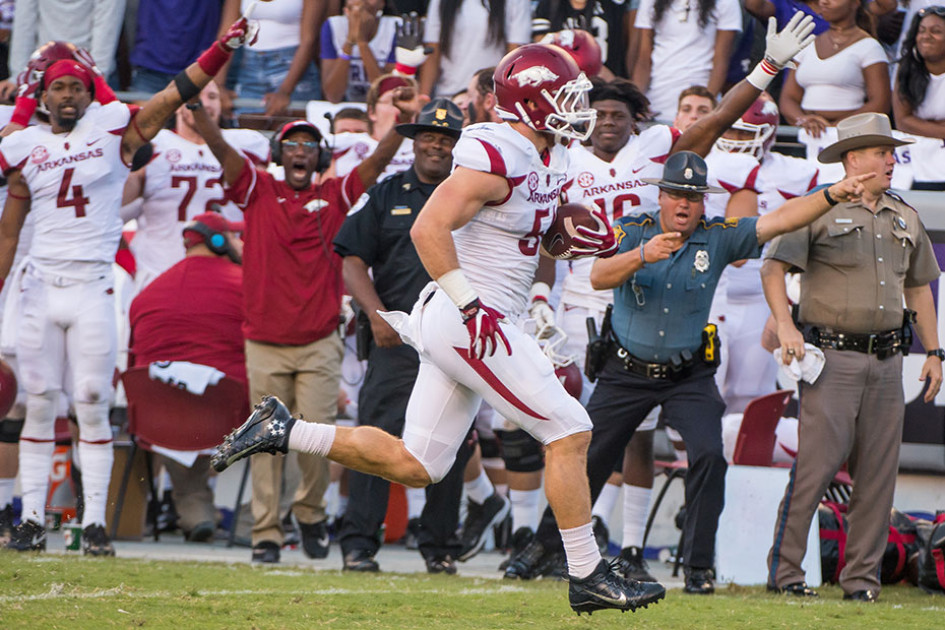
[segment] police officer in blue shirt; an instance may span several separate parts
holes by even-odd
[[[867,176],[848,179],[828,187],[828,193],[796,198],[785,203],[779,210],[761,217],[705,219],[704,194],[724,191],[708,185],[706,162],[694,152],[680,151],[666,159],[662,178],[643,180],[660,188],[657,207],[617,221],[614,228],[619,242],[618,254],[595,261],[590,279],[594,289],[615,289],[610,350],[587,408],[594,426],[588,454],[588,476],[594,501],[637,427],[654,407],[661,404],[665,421],[682,435],[690,458],[685,490],[684,559],[687,593],[709,594],[715,591],[712,576],[716,531],[724,499],[725,462],[721,434],[721,420],[725,407],[713,379],[718,359],[718,340],[706,331],[712,297],[724,267],[733,261],[760,257],[762,245],[776,236],[802,227],[828,211],[833,203],[857,197],[864,190],[859,182]],[[544,518],[537,536],[543,540],[553,532]]]

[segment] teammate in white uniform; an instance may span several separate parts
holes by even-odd
[[[723,291],[717,290],[713,310],[715,316],[724,315],[724,332],[722,336],[722,362],[717,373],[717,380],[721,394],[726,403],[728,413],[741,413],[750,401],[776,389],[777,365],[772,355],[761,346],[761,334],[771,313],[764,298],[760,276],[761,261],[753,259],[738,267],[730,266],[723,275],[728,278]],[[776,137],[779,115],[775,101],[764,92],[749,109],[717,142],[717,148],[738,155],[748,155],[762,161],[754,187],[758,190],[757,215],[762,216],[774,211],[789,199],[805,194],[817,185],[818,169],[811,162],[769,151]]]
[[[6,137],[0,150],[0,165],[9,182],[8,196],[0,223],[0,279],[8,276],[26,214],[33,213],[35,229],[21,287],[21,309],[17,335],[17,352],[27,396],[26,418],[20,440],[20,475],[23,494],[23,518],[6,547],[22,551],[46,548],[44,521],[46,491],[54,446],[54,424],[66,361],[71,367],[75,408],[80,432],[78,451],[82,462],[84,503],[83,550],[92,555],[114,555],[113,548],[105,532],[105,506],[112,465],[112,432],[107,418],[117,349],[112,265],[121,235],[120,199],[129,166],[137,150],[155,136],[182,100],[195,96],[246,39],[248,22],[242,19],[170,85],[147,102],[140,111],[116,101],[105,105],[93,104],[93,70],[77,60],[61,60],[51,64],[40,79],[40,97],[49,112],[50,125],[35,125]]]
[[[131,173],[124,187],[122,221],[137,220],[137,229],[130,246],[136,261],[135,283],[138,291],[184,257],[183,241],[180,237],[182,229],[194,216],[210,211],[219,211],[231,222],[242,221],[242,213],[223,196],[222,168],[194,127],[192,112],[185,107],[177,109],[175,131],[161,130],[152,142],[153,154],[147,167]],[[226,129],[223,133],[229,144],[240,150],[258,164],[268,162],[269,142],[261,133],[246,129]],[[219,118],[221,107],[218,87],[214,81],[202,90],[199,102],[215,120]],[[133,203],[140,198],[142,203]]]
[[[527,312],[528,293],[537,267],[542,235],[553,220],[568,161],[562,138],[584,139],[593,125],[594,112],[587,107],[588,81],[565,50],[534,43],[509,52],[494,72],[500,113],[510,124],[487,123],[466,128],[454,151],[454,173],[436,189],[411,230],[416,249],[433,281],[422,293],[411,315],[392,313],[385,317],[421,355],[420,373],[408,406],[403,441],[371,427],[349,429],[293,420],[279,400],[269,398],[219,447],[214,459],[218,470],[251,453],[291,449],[321,454],[351,467],[416,487],[443,479],[483,400],[546,445],[546,493],[562,528],[570,576],[569,604],[578,612],[607,608],[634,609],[657,601],[666,593],[661,585],[636,583],[616,576],[600,555],[591,528],[585,453],[591,425],[584,409],[565,390],[538,344],[513,324]],[[609,226],[602,232],[581,231],[580,246],[587,255],[614,247],[614,238]]]

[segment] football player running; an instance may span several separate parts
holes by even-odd
[[[46,549],[45,515],[46,494],[54,447],[54,424],[66,363],[72,368],[74,401],[80,434],[78,452],[82,462],[84,499],[83,552],[94,555],[114,555],[114,549],[104,530],[106,501],[113,460],[112,433],[107,415],[118,346],[112,268],[121,233],[120,205],[122,189],[136,151],[154,137],[177,107],[197,95],[253,32],[246,19],[240,19],[213,45],[140,109],[114,101],[104,105],[93,104],[96,82],[93,70],[80,59],[61,59],[51,64],[39,78],[36,92],[49,114],[50,124],[30,127],[5,137],[0,154],[0,165],[10,185],[0,224],[0,279],[9,273],[27,212],[33,214],[35,229],[21,286],[21,307],[16,347],[27,395],[25,423],[21,434],[19,455],[24,517],[6,547],[20,551]]]

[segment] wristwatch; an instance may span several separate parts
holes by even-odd
[[[930,350],[926,353],[928,357],[937,357],[941,361],[945,361],[945,349],[941,348],[936,348],[938,349]]]

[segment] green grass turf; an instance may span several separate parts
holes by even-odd
[[[567,606],[567,585],[553,582],[512,582],[444,576],[387,574],[365,575],[303,569],[203,563],[151,562],[135,559],[99,559],[54,555],[23,555],[0,551],[0,629],[167,628],[177,630],[196,628],[347,628],[443,630],[457,628],[544,628],[763,629],[873,630],[940,629],[945,615],[945,598],[928,595],[911,586],[885,587],[879,604],[867,605],[841,601],[842,593],[837,587],[822,587],[820,599],[809,601],[763,593],[763,588],[723,587],[713,597],[687,596],[673,589],[660,604],[632,614],[607,610],[578,618]]]

